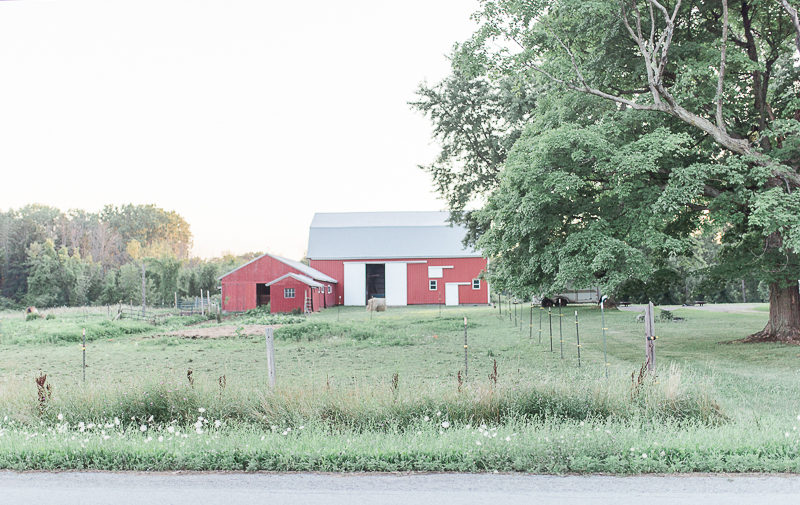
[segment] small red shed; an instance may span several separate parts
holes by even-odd
[[[335,305],[334,285],[338,282],[333,278],[307,265],[272,254],[265,254],[219,277],[222,289],[222,307],[224,311],[243,311],[269,304],[272,313],[290,311],[297,307],[293,305],[285,311],[286,300],[283,296],[283,286],[277,286],[280,296],[276,298],[273,290],[274,282],[280,279],[286,282],[286,274],[292,274],[314,282],[313,286],[290,277],[295,282],[299,282],[308,288],[313,288],[310,307],[312,311]],[[304,295],[300,295],[299,308],[304,309]],[[298,285],[294,285],[296,295],[302,291]],[[277,303],[271,303],[274,298]]]
[[[315,281],[311,278],[306,276],[292,273],[288,273],[266,284],[271,293],[271,312],[313,312],[323,308],[325,285]]]

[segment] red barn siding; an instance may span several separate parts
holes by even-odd
[[[309,265],[319,271],[337,280],[337,284],[333,284],[332,294],[327,296],[328,306],[342,305],[344,297],[343,285],[344,271],[343,262],[340,260],[310,260]]]
[[[472,280],[478,278],[481,273],[487,269],[487,259],[478,257],[471,258],[387,259],[376,258],[352,260],[346,262],[364,262],[381,263],[403,261],[408,262],[407,268],[408,304],[445,304],[445,284],[449,282],[466,282],[470,285],[459,286],[459,304],[488,304],[488,286],[485,280],[481,279],[481,287],[477,290],[472,289]],[[344,285],[344,260],[310,260],[310,266],[339,281],[334,287],[336,305],[343,301]],[[443,270],[443,277],[438,279],[437,291],[429,291],[428,266],[453,266]]]
[[[270,310],[272,313],[285,312],[291,312],[295,310],[303,311],[305,296],[311,288],[306,284],[291,277],[287,277],[271,286],[271,305]],[[284,298],[284,290],[287,288],[295,288],[295,298]]]

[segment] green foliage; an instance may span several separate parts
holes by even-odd
[[[357,340],[363,340],[376,339],[382,336],[376,328],[368,328],[363,325],[308,321],[298,324],[294,324],[280,327],[275,332],[275,338],[297,341],[303,340],[310,341],[319,339],[336,338],[351,338]]]
[[[454,143],[475,134],[470,121],[450,124],[471,106],[469,92],[445,94],[456,82],[465,91],[467,83],[482,83],[477,89],[498,90],[511,81],[519,102],[489,101],[494,107],[479,110],[483,123],[504,125],[505,138],[489,130],[488,139],[515,139],[502,150],[496,149],[473,195],[491,193],[481,211],[471,215],[481,248],[492,258],[489,278],[496,288],[524,297],[561,291],[569,285],[599,286],[608,293],[625,293],[635,286],[650,286],[659,300],[675,302],[694,296],[720,299],[731,298],[731,280],[744,278],[753,292],[762,284],[800,277],[797,255],[800,207],[798,173],[800,69],[794,62],[794,31],[779,3],[745,1],[730,10],[731,39],[727,43],[727,68],[721,96],[725,128],[713,131],[718,79],[721,10],[719,3],[684,4],[679,11],[665,69],[656,77],[646,72],[642,53],[623,22],[624,15],[636,31],[635,8],[623,9],[615,2],[485,0],[474,17],[480,26],[471,39],[455,47],[453,74],[436,87],[422,86],[424,101],[414,106],[429,114],[443,145],[443,159],[482,159],[486,141]],[[460,176],[442,168],[430,171],[440,193],[458,213],[467,197],[452,197]],[[631,3],[643,14],[641,29],[659,39],[666,24],[663,14],[655,8],[652,21],[645,1]],[[701,266],[691,260],[699,233],[720,245],[711,262]],[[522,118],[520,122],[501,121],[510,117]]]

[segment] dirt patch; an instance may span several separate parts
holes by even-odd
[[[282,325],[262,325],[252,324],[250,325],[224,325],[208,327],[198,327],[164,333],[158,336],[175,336],[183,338],[200,339],[207,339],[231,337],[242,336],[263,336],[266,328],[278,328]]]

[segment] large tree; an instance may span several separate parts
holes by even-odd
[[[703,228],[713,230],[723,243],[721,262],[738,276],[754,276],[770,283],[770,317],[766,328],[753,339],[796,340],[800,334],[800,260],[800,83],[798,65],[800,33],[795,2],[783,0],[685,1],[492,0],[482,2],[479,30],[468,44],[472,66],[482,68],[486,80],[515,78],[530,83],[540,92],[530,124],[509,154],[499,185],[480,214],[486,232],[479,242],[493,258],[494,278],[500,285],[519,291],[562,287],[569,282],[596,282],[612,290],[627,279],[646,277],[668,258],[690,253],[692,234]]]

